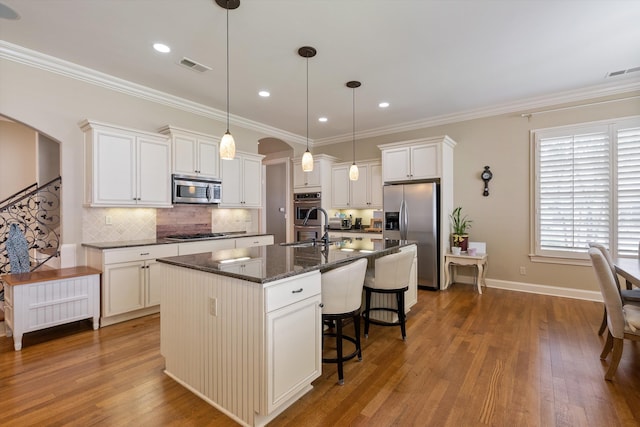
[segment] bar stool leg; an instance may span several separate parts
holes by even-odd
[[[364,317],[365,321],[364,334],[365,338],[368,338],[370,311],[371,299],[371,295],[372,293],[370,289],[365,289],[365,306]]]
[[[400,324],[402,337],[403,341],[406,341],[406,319],[404,303],[404,291],[396,293],[398,312],[398,316]]]
[[[360,331],[360,315],[361,314],[358,313],[354,314],[353,318],[355,333],[356,348],[358,352],[357,354],[358,356],[358,360],[362,362],[362,352],[361,348]]]
[[[336,321],[336,334],[337,356],[338,372],[339,382],[338,380],[339,385],[344,385],[343,364],[343,354],[342,331],[342,325],[343,323],[341,318]]]

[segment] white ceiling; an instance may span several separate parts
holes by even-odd
[[[299,47],[309,45],[319,50],[317,56],[309,60],[309,138],[319,143],[350,139],[352,130],[352,90],[345,87],[347,80],[361,80],[362,86],[356,90],[356,129],[359,137],[476,112],[533,104],[565,94],[598,93],[640,87],[640,72],[605,79],[609,72],[640,66],[640,0],[615,1],[523,0],[242,0],[239,9],[229,11],[230,77],[231,114],[304,137],[306,133],[306,60],[296,54]],[[0,19],[0,40],[42,53],[226,112],[226,11],[211,0],[0,0],[20,15],[18,20]],[[213,68],[201,74],[177,65],[184,56]],[[172,47],[170,54],[157,53],[150,46],[158,40]],[[261,98],[256,94],[261,88],[271,91],[271,98]],[[383,100],[392,105],[384,111],[376,105]],[[316,121],[320,115],[330,120],[323,124]]]

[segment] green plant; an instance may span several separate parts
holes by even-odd
[[[471,224],[472,220],[469,220],[466,215],[462,216],[461,211],[462,207],[456,207],[450,215],[452,231],[453,235],[464,235],[468,232],[466,231],[471,228]]]

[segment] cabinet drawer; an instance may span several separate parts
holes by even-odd
[[[181,243],[179,245],[179,249],[178,251],[179,255],[187,255],[199,253],[212,252],[235,248],[235,239],[221,239],[219,240],[207,240],[195,242]]]
[[[258,246],[264,246],[273,244],[274,240],[272,235],[265,236],[258,236],[238,238],[236,239],[235,248],[244,248]]]
[[[130,248],[104,251],[104,264],[109,264],[125,262],[138,261],[178,255],[178,244],[169,244],[167,245],[154,245],[134,247]]]
[[[276,284],[266,289],[265,304],[266,312],[272,311],[321,293],[321,277],[319,272],[314,272],[304,275],[295,277],[290,280]]]

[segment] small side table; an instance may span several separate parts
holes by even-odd
[[[485,280],[486,270],[488,266],[488,256],[486,253],[473,256],[465,254],[455,255],[451,253],[447,253],[445,256],[445,285],[448,287],[452,278],[450,274],[450,266],[453,265],[477,266],[477,274],[476,283],[479,294],[482,294],[482,285],[486,286]]]

